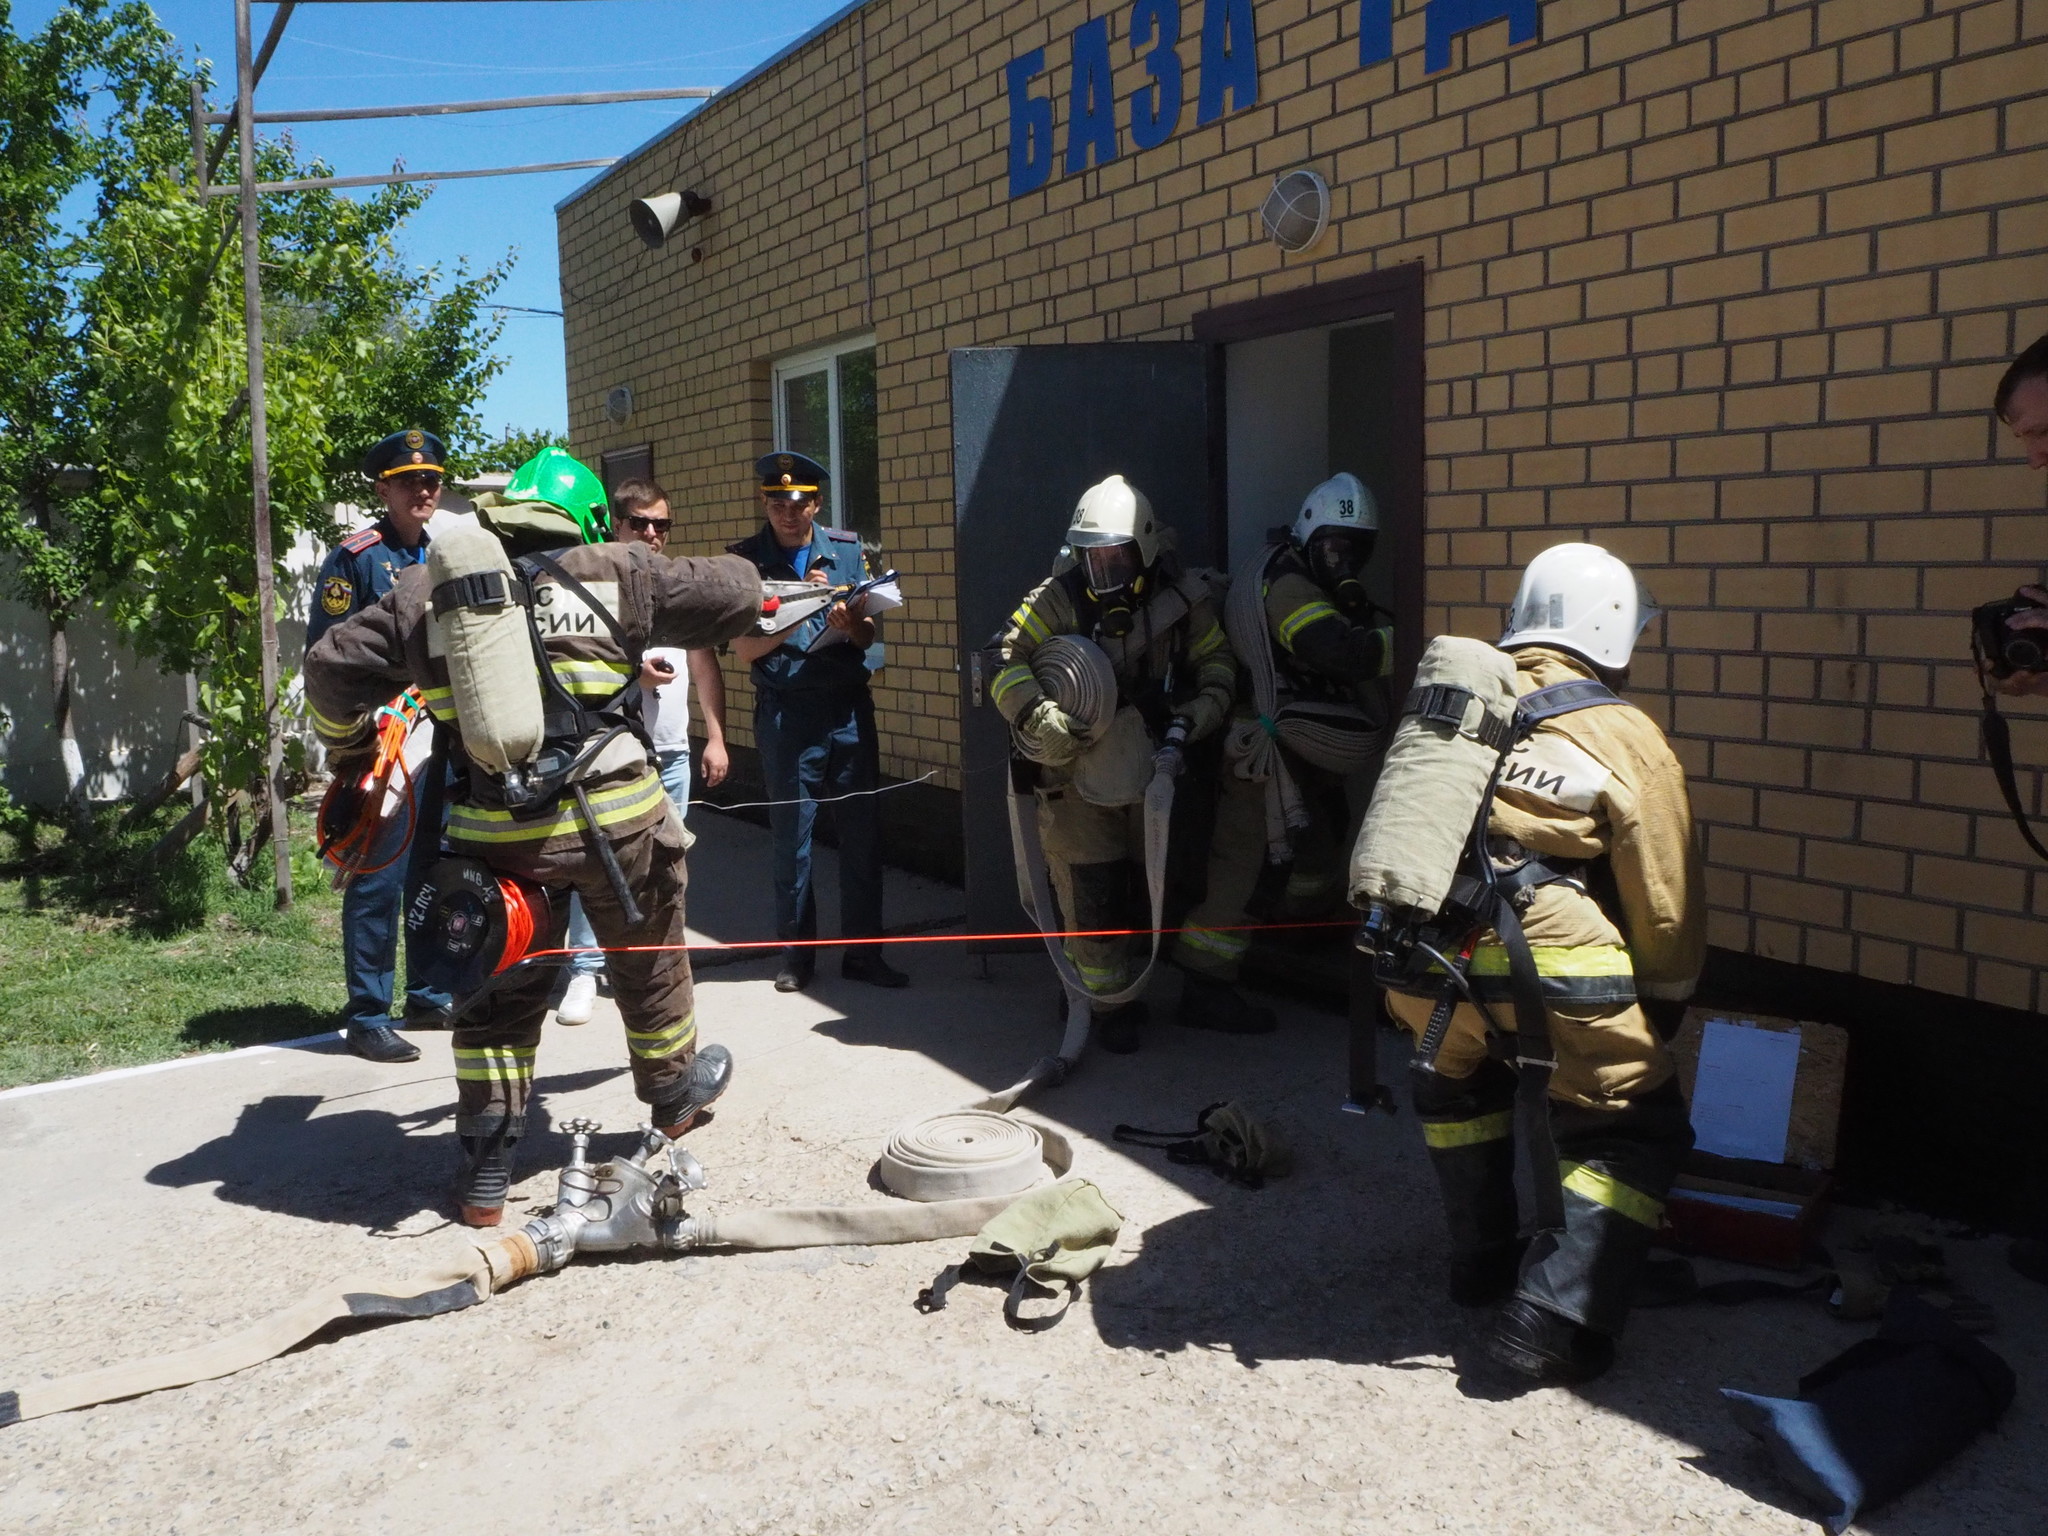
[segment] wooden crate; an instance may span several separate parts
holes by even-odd
[[[1801,1038],[1782,1163],[1722,1157],[1698,1150],[1690,1155],[1667,1200],[1664,1242],[1683,1251],[1772,1267],[1797,1268],[1804,1262],[1831,1185],[1846,1067],[1847,1035],[1836,1026],[1726,1010],[1692,1007],[1670,1048],[1689,1104],[1692,1100],[1706,1022],[1716,1019],[1776,1032],[1796,1032]]]

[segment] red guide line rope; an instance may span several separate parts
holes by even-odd
[[[1189,930],[1183,927],[1161,928],[1119,928],[1042,932],[1035,930],[1004,933],[962,934],[925,934],[795,940],[766,940],[670,945],[643,945],[567,947],[534,951],[520,957],[527,960],[592,953],[713,952],[756,949],[785,949],[898,944],[1124,937],[1178,934]],[[1327,920],[1308,922],[1226,925],[1202,930],[1208,932],[1251,932],[1343,928],[1355,927],[1351,920]]]

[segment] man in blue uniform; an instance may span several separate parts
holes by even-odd
[[[432,434],[416,428],[392,434],[371,448],[361,465],[385,508],[384,517],[338,544],[321,568],[307,634],[307,650],[332,626],[383,598],[401,572],[426,560],[426,525],[437,507],[443,476],[444,445]],[[409,861],[392,846],[375,850],[371,860],[386,859],[384,867],[353,880],[344,892],[342,919],[348,1001],[345,1014],[346,1041],[353,1053],[375,1062],[402,1063],[418,1059],[419,1049],[393,1031],[390,1019],[398,933]],[[448,996],[418,983],[409,963],[404,1023],[408,1027],[438,1027],[450,1012]],[[438,849],[440,783],[415,786],[416,841]],[[407,818],[393,818],[393,836],[403,836]]]
[[[801,991],[813,976],[817,930],[812,870],[813,831],[819,802],[833,801],[838,831],[842,932],[849,939],[881,935],[883,884],[878,823],[879,751],[868,677],[877,621],[844,602],[777,635],[736,638],[732,650],[751,666],[756,698],[755,733],[771,808],[778,937],[788,944],[775,984],[778,991]],[[752,561],[765,580],[807,580],[835,587],[869,576],[859,536],[852,531],[816,526],[828,475],[816,461],[794,452],[773,452],[756,461],[765,527],[729,550]],[[884,987],[905,987],[908,977],[888,964],[877,946],[849,947],[842,959],[842,976]]]

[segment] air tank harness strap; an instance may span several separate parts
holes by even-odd
[[[582,779],[608,744],[620,734],[629,730],[647,746],[638,711],[628,706],[637,686],[642,658],[641,649],[630,641],[608,606],[548,554],[535,551],[518,562],[530,581],[535,567],[547,572],[588,607],[628,659],[627,673],[618,690],[592,711],[564,688],[555,674],[529,603],[529,621],[536,658],[544,688],[561,708],[548,710],[543,720],[549,737],[564,726],[582,741],[566,784],[583,822],[587,842],[605,875],[628,928],[639,928],[647,917],[635,899],[616,854],[595,815]]]

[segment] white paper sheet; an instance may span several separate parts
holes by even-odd
[[[1699,1150],[1720,1156],[1778,1163],[1784,1160],[1800,1047],[1800,1032],[1766,1030],[1711,1018],[1704,1028],[1690,1114]]]

